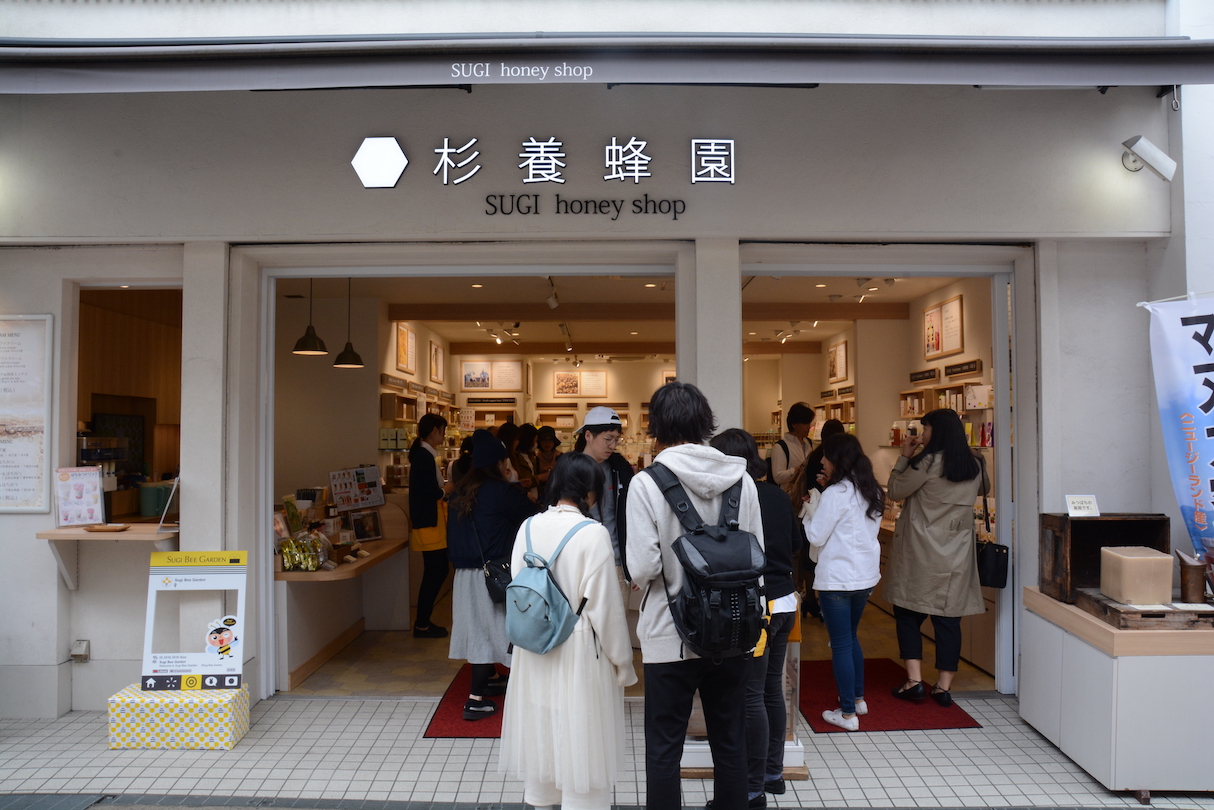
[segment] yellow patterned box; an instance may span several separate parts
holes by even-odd
[[[231,750],[248,731],[250,724],[250,699],[247,687],[243,685],[238,689],[221,689],[178,691],[142,691],[138,684],[133,684],[108,699],[109,748],[114,749],[150,748]]]

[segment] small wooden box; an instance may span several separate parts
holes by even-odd
[[[1101,552],[1102,547],[1142,546],[1170,554],[1170,520],[1165,514],[1131,513],[1111,513],[1095,517],[1073,518],[1064,513],[1042,513],[1040,517],[1039,556],[1039,584],[1041,592],[1062,602],[1074,603],[1079,588],[1100,588]]]

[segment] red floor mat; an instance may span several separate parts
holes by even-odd
[[[914,703],[894,698],[890,691],[905,681],[906,671],[901,665],[889,659],[865,659],[865,697],[870,713],[860,718],[860,731],[893,731],[980,728],[980,724],[956,704],[944,709],[930,699],[922,703]],[[815,733],[846,731],[822,720],[822,711],[838,708],[838,700],[830,660],[824,661],[802,661],[800,672],[800,710]]]
[[[504,695],[487,698],[497,704],[499,711],[494,716],[474,721],[464,720],[462,714],[464,704],[468,698],[471,681],[471,669],[469,664],[464,664],[446,691],[438,706],[424,735],[425,738],[501,738],[501,721]]]

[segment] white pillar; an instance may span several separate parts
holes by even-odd
[[[680,381],[696,384],[709,399],[720,429],[743,426],[742,390],[742,326],[739,246],[736,238],[711,238],[696,240],[694,261],[681,253],[676,266],[677,371]]]

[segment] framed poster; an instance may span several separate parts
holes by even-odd
[[[430,363],[429,378],[431,382],[443,384],[445,380],[445,354],[441,345],[432,341],[430,343]]]
[[[492,389],[492,365],[491,361],[463,361],[461,366],[460,391],[487,391]]]
[[[350,520],[355,535],[355,539],[359,541],[381,539],[382,533],[379,511],[367,510],[350,513]]]
[[[102,468],[98,466],[56,468],[56,499],[59,527],[83,526],[105,523],[102,477]]]
[[[607,382],[607,372],[603,370],[601,371],[585,371],[581,372],[581,395],[584,397],[608,397]]]
[[[964,351],[963,325],[963,296],[958,295],[924,311],[923,335],[925,360],[930,360],[950,356]]]
[[[0,513],[47,513],[51,508],[48,430],[51,418],[52,340],[53,315],[0,315]]]
[[[581,396],[581,374],[577,371],[555,371],[553,382],[553,395],[557,397],[577,397]]]
[[[492,361],[491,366],[491,389],[497,391],[523,391],[522,380],[522,361]]]
[[[847,340],[829,347],[827,351],[828,379],[829,383],[844,381],[848,379],[847,352]]]
[[[396,365],[398,370],[412,374],[417,372],[417,335],[403,323],[397,322],[397,354]]]
[[[668,383],[676,381],[676,371],[673,369],[662,371],[661,385],[664,385]]]

